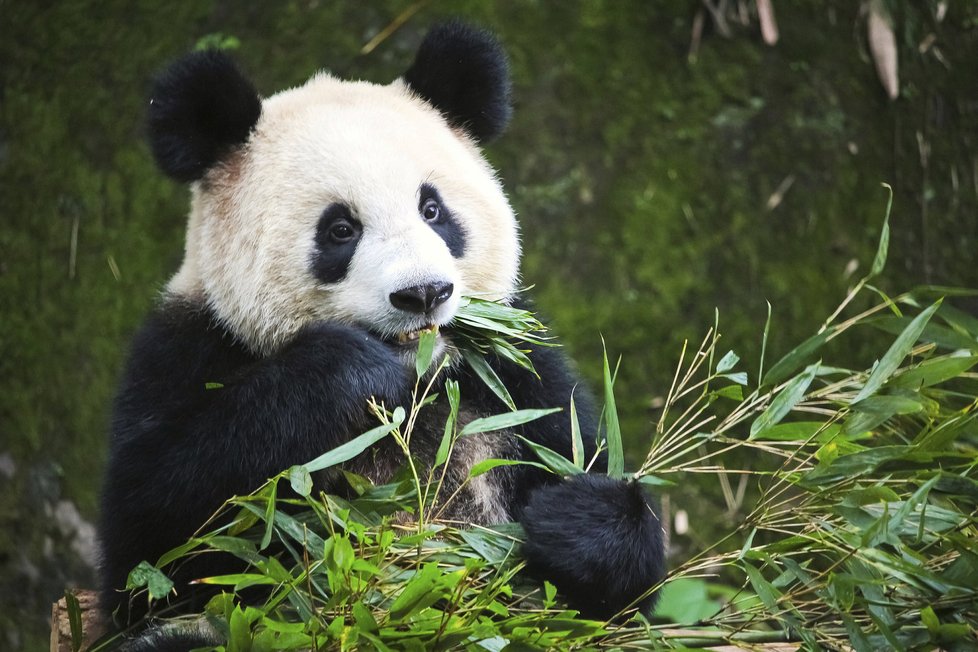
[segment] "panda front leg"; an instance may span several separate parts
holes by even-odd
[[[225,341],[218,343],[176,335],[167,342],[164,358],[178,370],[164,372],[158,360],[135,361],[131,365],[156,376],[158,384],[182,373],[190,383],[159,388],[145,378],[123,390],[142,407],[131,414],[124,408],[118,416],[135,430],[154,412],[154,430],[139,433],[145,438],[166,437],[167,453],[186,473],[189,485],[205,484],[236,493],[249,491],[272,475],[336,447],[374,424],[367,405],[372,398],[392,409],[410,399],[411,378],[395,349],[365,330],[327,322],[315,322],[303,328],[285,347],[269,356],[226,362],[232,356]],[[136,439],[137,454],[144,446]]]
[[[543,485],[533,491],[520,519],[526,533],[524,552],[529,572],[540,579],[550,581],[575,609],[585,617],[607,619],[630,606],[636,606],[648,616],[654,606],[655,595],[645,595],[665,577],[665,568],[661,522],[638,482],[628,482],[597,474],[579,474],[556,484]]]
[[[662,580],[665,574],[663,535],[659,518],[639,485],[601,475],[607,465],[606,454],[595,457],[591,472],[555,482],[555,476],[531,467],[519,467],[517,483],[511,502],[511,513],[519,518],[528,536],[524,550],[530,572],[539,579],[552,582],[573,607],[587,617],[608,618],[635,603],[646,614],[654,607],[655,596],[642,597]],[[522,425],[521,435],[570,459],[572,455],[569,399],[573,393],[585,450],[584,457],[591,460],[596,454],[599,411],[593,397],[581,383],[561,348],[532,347],[528,354],[540,377],[508,362],[496,359],[490,361],[520,408],[563,407],[563,411]],[[505,410],[476,380],[468,379],[462,393],[491,410]],[[524,447],[522,458],[535,461],[534,454]]]
[[[123,606],[122,619],[128,621],[124,589],[128,573],[143,559],[152,561],[193,534],[227,498],[254,490],[266,479],[295,464],[301,464],[357,435],[372,422],[366,404],[372,396],[392,407],[408,399],[411,379],[396,353],[376,337],[362,330],[328,323],[310,324],[277,354],[258,358],[216,326],[207,311],[168,305],[150,317],[135,340],[113,417],[113,434],[103,490],[100,527],[102,604],[106,612]],[[185,565],[174,579],[185,589],[186,580],[230,571],[220,555],[204,555]]]

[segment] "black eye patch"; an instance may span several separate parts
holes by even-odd
[[[418,209],[421,217],[444,241],[453,257],[458,258],[463,256],[466,244],[465,232],[443,201],[433,185],[424,182],[419,189],[419,204]]]
[[[345,204],[334,203],[327,207],[319,218],[315,238],[316,244],[311,265],[313,273],[318,279],[326,283],[336,283],[344,278],[362,235],[362,224],[352,216],[350,209]]]

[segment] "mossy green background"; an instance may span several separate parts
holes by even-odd
[[[777,356],[814,331],[871,261],[885,206],[884,180],[895,188],[892,246],[884,287],[898,291],[920,283],[978,286],[978,5],[954,1],[942,22],[934,19],[938,2],[891,2],[900,53],[901,98],[887,102],[866,49],[864,18],[853,0],[803,0],[775,4],[782,38],[774,48],[762,44],[755,26],[735,25],[732,39],[707,28],[695,61],[688,56],[696,0],[460,1],[431,0],[367,56],[360,48],[415,3],[409,0],[367,2],[33,2],[4,0],[0,4],[0,455],[11,462],[0,479],[0,648],[43,649],[50,603],[66,585],[92,585],[92,572],[51,516],[58,501],[72,501],[87,520],[94,520],[111,397],[129,337],[180,260],[188,191],[157,174],[141,134],[148,82],[154,70],[211,34],[231,35],[241,44],[235,53],[265,95],[302,82],[317,68],[386,83],[405,70],[426,27],[447,16],[461,16],[498,32],[511,58],[516,104],[512,128],[487,150],[521,219],[525,246],[524,279],[586,376],[599,384],[602,333],[613,356],[624,356],[617,388],[629,453],[639,459],[683,341],[701,339],[718,309],[725,345],[742,355],[753,378],[768,304],[773,307],[769,355]],[[708,514],[721,511],[714,491],[692,482],[673,498]],[[769,208],[769,198],[789,177],[792,181],[778,206]]]

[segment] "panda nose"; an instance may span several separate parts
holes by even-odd
[[[406,287],[394,292],[389,295],[390,302],[395,307],[404,311],[422,314],[428,313],[451,297],[454,287],[452,283],[440,282],[429,284]]]

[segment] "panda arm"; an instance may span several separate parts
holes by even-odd
[[[192,468],[229,458],[235,462],[210,481],[226,480],[225,490],[247,491],[279,471],[340,444],[371,424],[366,405],[372,396],[392,408],[410,398],[407,372],[389,347],[363,330],[322,322],[306,327],[282,350],[263,359],[250,354],[210,321],[209,316],[201,314],[188,321],[154,317],[137,338],[116,409],[116,440],[130,445],[140,458],[151,441],[159,445],[165,458],[180,462],[180,468]]]
[[[306,328],[281,352],[266,358],[256,358],[215,325],[208,312],[171,304],[153,315],[136,337],[114,413],[113,432],[102,507],[103,576],[106,591],[121,588],[130,569],[143,559],[151,561],[192,534],[231,495],[250,492],[271,476],[292,465],[306,462],[372,425],[366,403],[372,395],[390,407],[404,403],[409,396],[407,375],[402,365],[383,343],[362,331],[342,326],[320,323]]]

